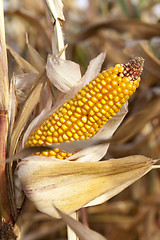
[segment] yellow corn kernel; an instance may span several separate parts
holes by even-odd
[[[25,144],[25,147],[40,145],[44,145],[54,143],[66,141],[72,141],[81,139],[85,139],[90,137],[98,131],[112,116],[116,114],[126,101],[133,93],[139,85],[140,75],[142,71],[143,65],[143,58],[136,58],[131,60],[125,64],[117,64],[112,70],[111,68],[103,72],[96,77],[87,85],[76,94],[76,95],[66,102],[50,116],[45,120],[43,124],[32,133],[28,138]],[[57,158],[62,159],[66,158],[72,155],[72,153],[66,153],[57,148],[52,150],[44,151],[41,153],[37,153],[37,155],[49,156],[53,156]]]

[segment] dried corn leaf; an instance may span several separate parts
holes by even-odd
[[[64,20],[63,9],[63,4],[61,0],[58,1],[54,0],[47,0],[46,2],[49,10],[51,14],[52,19],[52,23],[54,23],[54,30],[52,34],[52,52],[55,56],[56,55],[60,52],[61,52],[62,50],[61,58],[64,59],[65,59],[65,51],[62,51],[64,49],[64,41],[62,29],[62,23],[65,19]]]
[[[160,61],[153,53],[150,47],[149,46],[149,42],[147,41],[141,41],[137,42],[133,42],[135,43],[129,45],[125,48],[124,53],[131,57],[140,56],[141,56],[145,59],[145,63],[144,68],[159,79],[160,77]]]
[[[81,78],[81,74],[79,65],[74,62],[68,60],[64,60],[55,56],[49,55],[47,62],[46,71],[47,71],[47,75],[53,85],[62,92],[68,92]]]
[[[7,48],[10,52],[13,57],[24,73],[38,73],[38,71],[28,62],[19,55],[9,46],[7,46]]]
[[[31,46],[27,40],[27,44],[29,57],[30,62],[33,67],[38,70],[38,72],[42,71],[43,68],[45,68],[45,63],[43,59],[40,55],[36,50],[36,49]]]
[[[81,240],[105,240],[107,239],[103,237],[103,236],[96,232],[83,225],[83,224],[78,221],[77,221],[68,215],[64,213],[58,209],[56,208],[57,211],[63,220],[76,234],[80,239]]]
[[[160,98],[156,97],[158,98],[154,99],[148,103],[149,104],[145,106],[145,108],[137,112],[130,116],[127,120],[123,122],[121,126],[117,131],[113,137],[113,142],[116,142],[123,143],[132,137],[142,129],[148,121],[157,116],[160,112],[160,107],[159,109],[160,103]]]
[[[15,123],[14,129],[12,133],[10,144],[9,154],[10,156],[14,154],[19,138],[22,132],[29,117],[37,103],[38,103],[42,89],[43,89],[46,77],[45,73],[43,72],[37,76],[37,80],[35,85],[31,90],[24,104],[17,117],[17,119]]]
[[[38,18],[34,15],[33,14],[31,11],[27,11],[27,10],[21,8],[19,11],[19,9],[13,10],[7,10],[6,9],[5,14],[9,15],[13,15],[18,16],[25,20],[31,25],[35,27],[41,34],[42,38],[44,42],[44,47],[45,45],[46,50],[50,52],[51,51],[50,40],[46,32],[44,27],[41,22],[39,18]]]
[[[86,28],[77,35],[79,36],[76,36],[74,42],[80,41],[95,35],[96,32],[102,29],[113,29],[119,32],[125,32],[127,31],[131,33],[135,36],[139,38],[139,39],[143,38],[144,39],[149,39],[155,36],[160,36],[160,28],[159,24],[151,24],[145,23],[141,21],[125,19],[115,19],[117,20],[103,21],[101,22],[90,26]]]
[[[102,194],[106,193],[107,195],[106,200],[114,196],[130,185],[151,170],[154,161],[153,160],[143,156],[133,156],[117,159],[113,159],[101,162],[87,162],[83,163],[79,162],[61,161],[53,161],[52,158],[36,156],[32,156],[25,159],[19,163],[17,171],[23,189],[28,198],[33,201],[37,208],[41,211],[46,213],[51,216],[58,217],[54,207],[55,206],[65,213],[70,213],[75,211]]]
[[[37,77],[37,74],[35,73],[23,73],[25,74],[20,74],[15,76],[16,80],[16,90],[24,90],[31,89],[32,85],[33,85]]]

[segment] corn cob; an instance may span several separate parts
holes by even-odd
[[[96,77],[87,85],[78,92],[74,97],[67,101],[57,110],[46,119],[43,124],[32,133],[27,140],[24,147],[37,146],[51,144],[66,141],[72,141],[81,139],[85,139],[89,138],[95,134],[111,117],[115,115],[127,100],[135,91],[139,85],[140,77],[143,67],[144,61],[142,57],[137,57],[124,64],[118,64],[113,68],[104,71]],[[48,150],[41,153],[37,153],[38,155],[49,156],[53,156],[60,159],[64,159],[72,155],[58,149],[54,149],[52,150]]]

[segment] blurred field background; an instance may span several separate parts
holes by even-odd
[[[115,145],[111,144],[108,152],[105,158],[118,158],[138,154],[153,158],[160,158],[160,152],[160,69],[160,2],[155,0],[63,0],[65,21],[63,24],[63,29],[65,40],[68,45],[66,50],[67,58],[79,63],[81,67],[82,73],[84,73],[90,60],[103,51],[107,51],[107,57],[102,69],[112,66],[117,63],[123,63],[132,57],[137,56],[142,56],[145,60],[145,64],[140,87],[129,101],[129,112],[114,137],[120,136],[122,141]],[[105,236],[109,240],[160,240],[160,171],[154,170],[125,190],[121,193],[104,204],[86,209],[79,212],[80,218],[83,222],[88,223],[89,227]],[[48,53],[51,53],[51,35],[50,31],[51,25],[49,18],[48,10],[44,1],[36,0],[32,1],[28,0],[4,0],[5,14],[5,23],[7,44],[13,48],[18,54],[29,61],[26,43],[26,32],[28,35],[30,44],[37,50],[44,60],[46,61]],[[25,240],[62,240],[66,239],[66,231],[65,224],[60,220],[54,220],[43,214],[36,211],[32,203],[26,200],[23,210],[22,219],[23,225],[22,229]],[[13,72],[19,74],[23,72],[16,63],[8,51],[9,67],[9,76],[11,77]]]

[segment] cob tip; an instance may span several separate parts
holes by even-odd
[[[121,77],[131,77],[133,81],[137,80],[140,76],[143,70],[144,63],[144,59],[141,57],[136,57],[132,59],[127,62],[127,63],[121,65],[125,68],[124,69],[123,73],[120,74]]]

